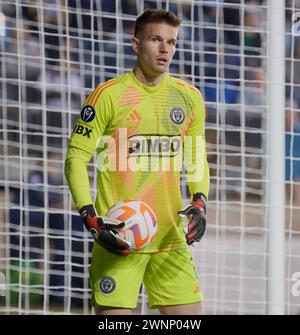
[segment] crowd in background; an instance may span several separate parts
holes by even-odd
[[[2,53],[1,64],[1,76],[6,79],[1,88],[2,99],[26,103],[26,111],[24,117],[31,132],[31,126],[46,123],[49,133],[68,129],[74,118],[70,120],[61,112],[65,110],[76,112],[87,94],[98,84],[134,67],[135,58],[131,49],[130,40],[134,27],[134,19],[140,10],[137,0],[125,0],[118,3],[114,1],[74,1],[46,0],[43,9],[35,2],[18,6],[6,4],[0,8],[7,18],[6,28],[2,33],[0,48]],[[201,90],[207,104],[207,122],[213,124],[222,122],[238,128],[242,124],[250,130],[245,133],[246,148],[261,149],[262,137],[259,131],[265,122],[266,90],[266,10],[263,0],[245,0],[242,6],[240,0],[205,0],[193,5],[185,2],[181,5],[169,4],[169,9],[180,16],[183,22],[179,37],[178,50],[170,67],[170,73],[188,80]],[[297,109],[300,103],[300,91],[299,78],[296,74],[300,65],[300,44],[297,37],[293,44],[291,34],[287,34],[286,53],[287,57],[286,86],[287,100],[293,101],[293,108]],[[237,134],[227,132],[227,145],[237,144]],[[287,3],[287,32],[291,31],[291,12]],[[56,137],[49,137],[49,145],[62,146],[61,141]],[[30,104],[46,106],[46,122],[39,108],[30,107]],[[158,1],[144,1],[144,8],[157,7]],[[221,113],[216,107],[216,102],[226,103],[227,108]],[[30,141],[40,140],[38,137],[31,137]],[[245,106],[242,114],[240,104]],[[296,125],[299,118],[295,118]]]
[[[35,208],[61,208],[63,201],[57,186],[64,184],[61,173],[52,173],[51,162],[62,161],[68,133],[87,94],[98,84],[134,67],[135,57],[131,49],[130,41],[134,26],[134,18],[141,11],[138,0],[123,0],[119,2],[108,0],[94,1],[80,0],[45,0],[41,9],[41,1],[22,2],[17,6],[13,4],[0,4],[0,12],[6,16],[6,26],[0,28],[1,73],[0,94],[2,114],[6,111],[8,129],[13,130],[9,141],[19,143],[19,131],[26,131],[27,156],[38,158],[35,168],[29,169],[25,182],[28,209],[15,208],[10,211],[12,245],[17,246],[11,250],[11,258],[18,258],[20,241],[17,232],[21,216],[29,217],[33,237],[29,239],[29,258],[36,259],[43,257],[37,250],[42,250],[45,241],[36,234],[48,214],[49,229],[53,231],[51,268],[53,272],[49,285],[62,287],[64,282],[64,257],[65,241],[62,235],[65,225],[65,215],[31,210]],[[226,124],[225,143],[234,152],[238,152],[242,144],[254,154],[246,163],[259,170],[261,162],[259,158],[263,151],[263,129],[266,117],[266,9],[264,0],[206,0],[191,3],[185,2],[181,5],[169,3],[169,8],[183,20],[177,50],[169,73],[189,81],[201,90],[207,105],[208,145],[213,145],[217,142],[216,127]],[[291,1],[286,1],[286,60],[286,181],[300,178],[300,78],[300,37],[291,36]],[[45,198],[45,190],[40,187],[46,180],[41,163],[45,158],[44,145],[48,148],[49,168],[47,178],[47,205]],[[20,205],[24,196],[16,186],[12,191],[12,202]],[[83,229],[78,216],[71,216],[72,230],[82,233]],[[144,1],[144,8],[154,8],[165,1]],[[80,253],[83,249],[83,244],[73,242],[72,251]],[[59,302],[60,294],[53,294],[53,301]],[[75,267],[73,273],[83,271],[81,266]],[[80,280],[71,287],[83,285]],[[42,129],[47,128],[46,141]],[[81,260],[74,257],[74,262],[80,264]],[[209,157],[214,163],[214,154]],[[242,138],[241,127],[245,129]],[[12,146],[11,150],[20,150]],[[81,276],[74,276],[74,281]]]

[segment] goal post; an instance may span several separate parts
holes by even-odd
[[[284,298],[285,294],[285,182],[284,178],[285,136],[285,118],[284,114],[285,106],[285,89],[284,85],[285,77],[285,13],[284,0],[272,1],[268,12],[268,61],[267,65],[268,79],[268,153],[269,161],[267,165],[268,187],[267,186],[268,209],[268,238],[267,242],[268,260],[267,275],[268,279],[267,288],[268,306],[267,310],[268,314],[285,314]]]

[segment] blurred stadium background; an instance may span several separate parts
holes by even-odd
[[[267,223],[271,208],[268,198],[270,157],[267,147],[271,130],[268,125],[268,119],[272,110],[267,99],[269,81],[267,75],[269,60],[267,48],[270,31],[268,27],[270,10],[275,4],[284,3],[282,14],[285,19],[283,67],[285,71],[284,93],[285,103],[281,113],[283,125],[285,118],[285,133],[278,129],[278,136],[285,136],[285,151],[279,158],[285,167],[284,193],[285,197],[282,239],[278,246],[278,253],[283,253],[284,278],[277,290],[284,292],[281,309],[285,314],[300,314],[299,284],[296,280],[300,264],[300,38],[297,34],[297,21],[292,21],[292,15],[300,10],[300,0],[193,0],[189,1],[105,0],[1,0],[0,5],[0,205],[0,271],[5,275],[6,283],[0,287],[0,313],[16,314],[91,313],[88,271],[92,241],[86,232],[73,206],[63,173],[63,164],[69,135],[84,99],[99,82],[103,82],[132,68],[136,62],[130,42],[136,16],[147,8],[166,8],[176,13],[183,21],[179,37],[177,51],[170,69],[171,74],[187,80],[200,89],[206,99],[207,113],[207,149],[211,172],[211,189],[208,210],[208,227],[206,237],[192,249],[205,298],[203,312],[209,314],[269,314],[272,302],[269,287],[271,277],[268,267],[270,258],[276,261],[276,255],[269,254],[268,239],[273,228]],[[146,293],[142,288],[137,309],[144,314],[157,312],[148,310]],[[89,165],[92,189],[95,193],[96,162]],[[183,191],[187,198],[185,179],[183,175]],[[278,198],[283,195],[279,187]],[[279,272],[281,267],[279,256],[278,263]]]

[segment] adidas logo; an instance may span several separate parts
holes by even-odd
[[[129,115],[127,119],[127,120],[132,121],[140,121],[141,119],[141,118],[137,111],[135,110],[133,110]]]

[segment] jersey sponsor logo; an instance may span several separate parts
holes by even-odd
[[[141,135],[134,135],[128,139],[128,153],[130,157],[135,156],[170,157],[174,157],[180,152],[181,144],[181,139],[179,135],[166,135],[146,134]]]
[[[91,134],[93,130],[89,128],[79,124],[76,124],[74,128],[73,133],[79,134],[83,136],[84,137],[90,138],[90,134]]]
[[[80,115],[81,120],[87,123],[93,121],[95,117],[96,113],[94,107],[90,105],[87,105],[82,108]]]
[[[114,279],[110,276],[104,276],[101,280],[99,284],[100,289],[104,294],[108,294],[112,293],[115,289],[116,287],[116,283]]]
[[[175,107],[171,109],[169,113],[170,119],[174,124],[179,125],[180,125],[184,122],[185,118],[185,111],[181,108],[179,107]]]

